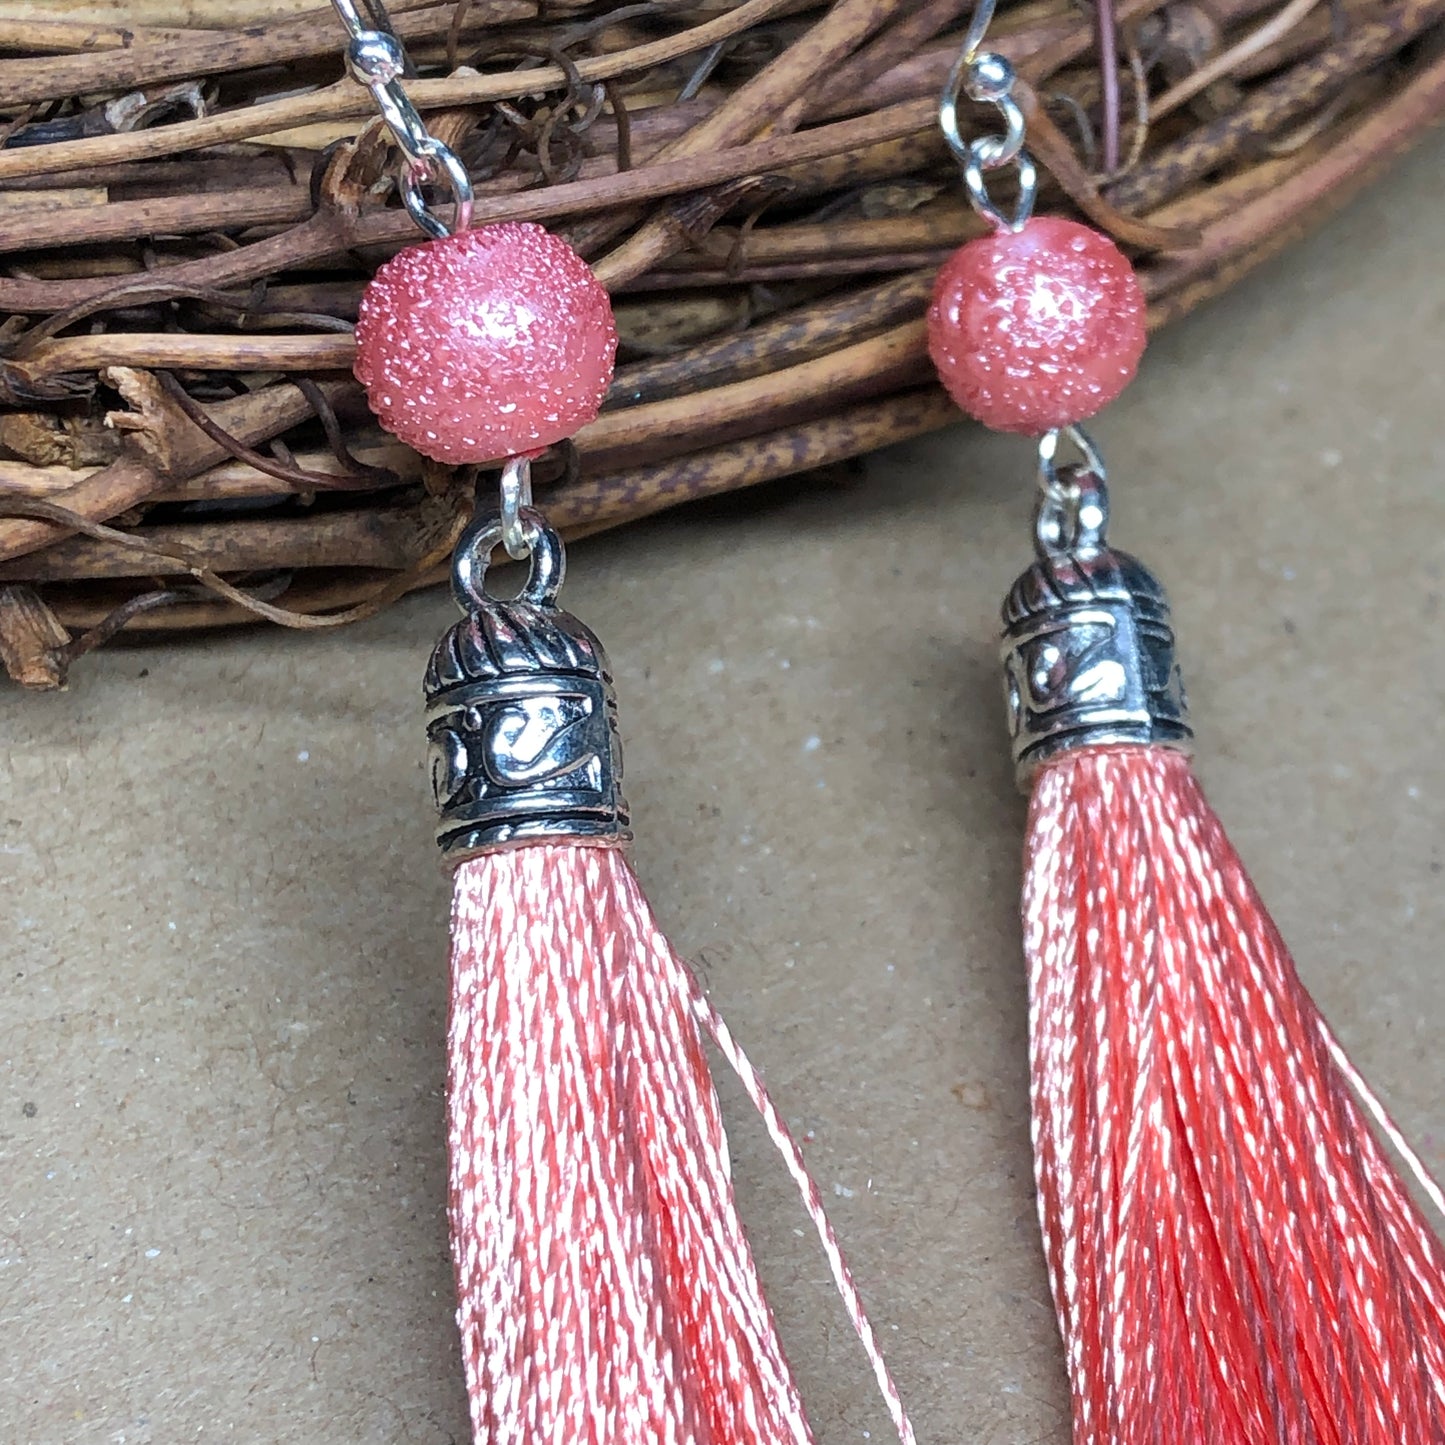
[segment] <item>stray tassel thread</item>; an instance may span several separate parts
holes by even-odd
[[[1369,1127],[1371,1114],[1393,1142],[1401,1138],[1345,1057],[1298,978],[1288,953],[1182,754],[1153,746],[1068,750],[1040,768],[1031,807],[1024,914],[1030,981],[1034,1135],[1044,1247],[1072,1385],[1076,1445],[1438,1445],[1445,1440],[1445,1272],[1441,1246]],[[1404,1157],[1439,1201],[1416,1158]]]
[[[812,1439],[734,1204],[726,1141],[698,1026],[714,1031],[796,1175],[806,1179],[800,1154],[754,1073],[659,930],[624,855],[611,847],[547,844],[494,851],[459,865],[454,894],[448,1101],[452,1223],[463,1351],[476,1439],[489,1445],[804,1445]],[[805,1200],[906,1445],[912,1436],[813,1188]]]

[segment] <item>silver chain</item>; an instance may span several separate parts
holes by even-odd
[[[404,206],[419,228],[435,240],[470,228],[474,196],[471,180],[456,154],[427,131],[424,121],[402,87],[408,64],[401,42],[387,30],[368,26],[353,0],[331,0],[350,37],[345,54],[349,75],[370,90],[385,124],[405,161],[398,183]],[[431,183],[448,189],[456,206],[450,224],[442,219],[427,201],[423,188]]]
[[[964,44],[950,71],[939,102],[939,124],[949,148],[960,163],[970,205],[992,225],[1019,232],[1031,217],[1038,187],[1038,169],[1024,146],[1025,116],[1013,93],[1018,80],[1012,64],[1002,55],[980,49],[995,9],[995,0],[978,0]],[[959,129],[958,102],[963,95],[976,102],[994,105],[1004,120],[1005,134],[979,136],[966,142]],[[1013,164],[1018,177],[1018,196],[1012,215],[1005,215],[988,193],[986,174]]]

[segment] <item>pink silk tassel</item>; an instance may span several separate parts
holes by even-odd
[[[1064,751],[1038,770],[1030,814],[1024,916],[1029,977],[1034,1145],[1046,1257],[1072,1385],[1075,1445],[1441,1445],[1445,1437],[1445,1255],[1370,1127],[1372,1116],[1438,1208],[1441,1195],[1353,1069],[1298,978],[1289,954],[1182,755],[1158,746],[1116,746]]]
[[[451,1220],[463,1351],[477,1445],[805,1445],[812,1439],[734,1205],[727,1150],[701,1038],[708,1032],[740,1076],[798,1185],[904,1445],[913,1437],[802,1158],[755,1073],[657,928],[620,850],[630,836],[613,681],[600,640],[557,602],[566,567],[562,538],[531,505],[530,458],[594,419],[611,382],[618,337],[605,287],[566,242],[529,222],[471,228],[459,160],[430,136],[427,163],[447,178],[458,204],[456,230],[393,256],[367,287],[358,313],[356,373],[381,424],[432,460],[467,466],[503,458],[496,513],[479,515],[456,541],[452,592],[464,616],[436,645],[423,682],[438,844],[455,871],[448,1092]],[[345,8],[353,76],[372,89],[402,150],[413,155],[400,45]],[[530,564],[522,591],[507,599],[486,592],[486,573],[497,547]]]
[[[711,1031],[740,1074],[795,1175],[904,1444],[913,1436],[798,1151],[757,1079],[657,926],[620,849],[550,842],[497,850],[460,863],[454,889],[448,1100],[452,1225],[463,1355],[478,1445],[805,1445],[813,1439],[735,1208],[724,1132],[699,1029]]]

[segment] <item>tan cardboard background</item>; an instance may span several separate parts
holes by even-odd
[[[445,886],[431,852],[416,690],[427,648],[452,614],[435,594],[340,636],[263,633],[110,651],[87,661],[64,697],[0,696],[0,1438],[18,1445],[392,1445],[465,1439],[443,1236],[440,1112]],[[730,507],[673,516],[576,548],[567,600],[607,640],[619,676],[640,873],[673,938],[689,952],[801,1131],[926,1442],[1064,1442],[1065,1396],[1032,1215],[1016,880],[1022,810],[1006,763],[993,649],[996,601],[1028,557],[1028,447],[964,427],[873,459],[854,480],[784,486]],[[1330,1016],[1430,1161],[1445,1166],[1441,706],[1445,665],[1440,424],[1445,408],[1444,139],[1436,137],[1328,228],[1156,342],[1140,381],[1098,427],[1115,483],[1115,539],[1152,562],[1172,588],[1207,785]],[[724,1085],[742,1200],[821,1442],[884,1440],[887,1426],[783,1174],[733,1086]]]

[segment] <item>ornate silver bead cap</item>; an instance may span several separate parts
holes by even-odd
[[[500,520],[476,523],[460,541],[454,564],[454,593],[467,615],[446,633],[433,652],[424,682],[433,791],[439,812],[438,841],[449,863],[509,844],[547,840],[628,841],[629,814],[620,789],[622,763],[615,694],[604,650],[590,628],[555,604],[564,568],[562,542],[536,513],[522,513],[531,549],[531,574],[521,596],[511,600],[492,599],[483,589],[486,561],[501,538]]]
[[[1036,516],[1036,561],[1015,583],[1004,603],[1002,648],[1009,726],[1019,782],[1024,788],[1044,760],[1068,749],[1120,743],[1152,744],[1187,750],[1192,738],[1166,595],[1157,578],[1137,560],[1106,545],[1107,491],[1102,475],[1086,466],[1048,471]]]

